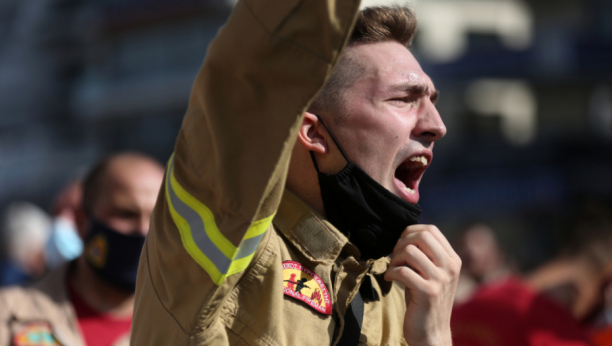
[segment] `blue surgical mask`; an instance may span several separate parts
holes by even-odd
[[[71,220],[61,216],[59,216],[53,219],[51,235],[46,245],[45,254],[47,266],[51,269],[57,268],[64,263],[72,260],[78,257],[83,252],[83,243],[81,238],[79,237],[75,223]]]

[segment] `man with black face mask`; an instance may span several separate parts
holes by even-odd
[[[73,345],[77,346],[106,345],[128,345],[133,311],[136,275],[140,253],[149,229],[149,221],[163,177],[163,169],[159,163],[148,157],[134,153],[124,153],[109,157],[96,165],[84,180],[82,209],[77,212],[77,222],[80,234],[84,241],[84,252],[79,258],[51,272],[39,282],[30,287],[14,287],[0,291],[0,345]]]
[[[229,19],[210,46],[202,68],[195,81],[187,113],[172,156],[169,161],[164,184],[140,262],[132,345],[387,345],[436,346],[451,345],[450,316],[461,261],[437,227],[418,224],[419,181],[432,159],[433,144],[447,132],[434,104],[439,93],[408,49],[417,27],[413,12],[405,8],[372,8],[359,12],[357,0],[308,1],[304,0],[239,1]]]

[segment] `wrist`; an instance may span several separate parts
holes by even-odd
[[[418,341],[407,338],[406,339],[409,346],[452,346],[452,336],[449,330],[448,332],[435,336],[429,336],[423,339]]]

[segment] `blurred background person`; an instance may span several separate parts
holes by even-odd
[[[81,253],[83,249],[82,235],[86,225],[85,215],[82,210],[82,182],[79,180],[75,180],[60,191],[51,209],[51,215],[53,218],[51,234],[45,248],[45,256],[46,264],[48,269],[55,269],[64,263],[72,260],[78,257]]]
[[[586,332],[570,315],[554,302],[542,297],[526,283],[514,269],[503,250],[492,228],[483,223],[468,225],[460,235],[457,247],[463,262],[462,272],[463,280],[458,288],[451,324],[454,338],[454,345],[459,346],[550,345],[589,345]]]
[[[412,51],[442,94],[436,105],[449,132],[436,146],[436,163],[428,169],[428,178],[421,185],[422,221],[438,225],[448,239],[458,237],[467,221],[483,220],[495,231],[506,254],[521,273],[530,273],[557,256],[565,233],[557,216],[573,213],[576,193],[612,197],[612,40],[612,0],[414,0],[419,27]],[[75,176],[109,153],[131,150],[141,151],[165,163],[169,158],[187,106],[190,88],[211,40],[237,0],[121,0],[79,1],[57,0],[0,0],[0,211],[15,201],[27,200],[48,211],[68,178]],[[391,3],[383,0],[362,0],[362,6]]]
[[[477,288],[481,285],[504,279],[513,272],[508,259],[501,247],[493,229],[484,223],[476,223],[468,225],[460,235],[457,245],[457,251],[462,260],[462,270],[455,299],[455,304],[463,302],[470,298]]]
[[[596,318],[593,324],[593,327],[591,335],[591,339],[596,346],[608,346],[612,345],[612,261],[609,267],[606,283],[603,288],[604,304],[602,311]]]
[[[0,286],[24,284],[39,277],[44,273],[46,268],[45,257],[45,245],[49,239],[52,227],[52,220],[45,211],[30,202],[14,202],[7,207],[2,216],[2,222],[0,226],[0,236],[2,247],[2,255],[0,259]]]
[[[514,344],[543,345],[588,344],[590,337],[594,342],[597,334],[598,341],[603,338],[601,329],[605,327],[605,294],[609,280],[612,257],[612,210],[607,202],[589,198],[577,201],[572,214],[565,218],[565,240],[556,256],[530,272],[522,278],[516,275],[482,286],[465,302],[456,306],[453,312],[452,322],[456,345],[510,345]],[[589,331],[596,329],[589,338]],[[468,259],[468,272],[471,267]],[[494,257],[488,256],[492,262]]]
[[[164,174],[163,168],[157,161],[138,153],[124,153],[109,157],[94,166],[83,182],[82,213],[86,216],[84,235],[84,252],[75,260],[65,264],[50,273],[34,285],[27,287],[11,287],[0,290],[0,345],[46,344],[79,345],[128,345],[137,267],[141,249],[148,231],[150,218]]]
[[[608,0],[412,0],[420,26],[412,51],[442,94],[436,105],[448,129],[448,135],[436,145],[436,163],[428,169],[428,178],[421,184],[423,219],[442,228],[449,239],[457,237],[468,220],[485,220],[503,241],[504,249],[521,271],[530,271],[554,256],[561,231],[553,216],[568,213],[576,192],[612,196],[612,90],[612,3]],[[48,211],[60,189],[95,159],[113,152],[136,149],[165,163],[169,158],[187,106],[190,88],[211,40],[235,4],[236,0],[122,0],[79,1],[59,0],[0,0],[0,211],[13,201],[28,200]],[[362,0],[362,6],[392,2],[380,0]]]
[[[587,197],[580,200],[577,204],[566,227],[564,240],[558,256],[545,263],[527,275],[526,279],[533,289],[552,299],[570,312],[574,319],[580,322],[590,330],[593,342],[599,345],[612,345],[612,332],[607,330],[611,323],[610,295],[612,291],[611,285],[612,273],[612,202],[604,198]]]
[[[589,322],[602,310],[604,302],[603,289],[607,282],[609,271],[609,266],[612,260],[612,202],[595,198],[586,198],[578,202],[566,227],[564,240],[557,256],[529,273],[526,278],[532,287],[552,298],[567,309],[577,321]]]
[[[510,276],[503,280],[480,287],[470,299],[454,308],[451,323],[453,335],[453,346],[508,346],[517,345],[540,346],[584,346],[591,345],[588,334],[587,329],[579,324],[563,307],[551,299],[537,292],[517,276]]]

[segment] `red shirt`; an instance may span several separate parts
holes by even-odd
[[[581,346],[590,345],[585,330],[560,306],[548,298],[538,294],[529,288],[517,277],[511,277],[500,282],[484,286],[478,290],[472,299],[456,307],[453,311],[451,322],[454,346]]]
[[[593,331],[591,334],[591,339],[593,343],[597,346],[611,346],[612,344],[612,326],[608,326],[607,328],[600,330]]]
[[[125,336],[129,333],[131,326],[132,318],[118,319],[106,314],[97,312],[88,305],[70,285],[68,285],[69,289],[70,298],[76,312],[79,325],[87,346],[112,346],[120,338]]]

